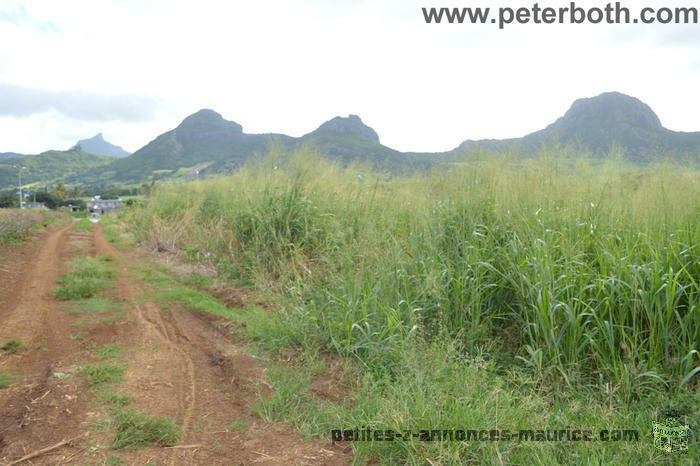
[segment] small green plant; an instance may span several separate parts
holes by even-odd
[[[55,298],[65,300],[91,297],[96,295],[100,288],[100,281],[92,277],[86,278],[69,275],[66,275],[61,278],[61,286],[54,291]]]
[[[96,317],[86,317],[76,320],[72,325],[81,326],[87,324],[103,323],[108,324],[112,324],[126,319],[124,312],[118,312],[112,315]]]
[[[105,466],[120,466],[128,464],[123,460],[123,459],[116,455],[110,455],[112,456],[108,457],[105,463]]]
[[[106,391],[99,395],[99,400],[103,403],[107,404],[111,409],[121,409],[133,400],[131,396],[110,391]]]
[[[0,346],[0,350],[1,350],[9,354],[16,354],[20,352],[22,345],[20,341],[14,339],[5,343],[4,345]]]
[[[8,374],[4,373],[0,373],[0,389],[4,389],[9,387],[12,383],[12,376]]]
[[[116,414],[113,421],[113,425],[116,432],[112,447],[117,450],[126,449],[136,450],[148,445],[153,444],[169,446],[177,443],[180,435],[176,426],[170,419],[155,416],[138,411],[134,409],[125,409]]]
[[[251,423],[242,419],[235,419],[226,429],[230,432],[239,432],[247,430],[249,426],[250,428]]]
[[[76,222],[74,228],[75,232],[87,233],[91,233],[92,231],[92,224],[88,218],[82,218],[82,219]]]
[[[83,372],[85,375],[87,381],[91,386],[96,387],[102,386],[109,383],[113,383],[121,380],[125,368],[123,366],[112,364],[97,364],[95,365],[88,365],[83,367]]]
[[[188,261],[193,262],[197,262],[199,255],[200,249],[197,247],[184,247],[183,250],[186,253]]]
[[[107,267],[104,260],[87,256],[83,256],[72,260],[70,264],[70,271],[64,274],[59,278],[60,286],[54,290],[54,296],[59,299],[65,300],[85,298],[90,298],[94,296],[101,290],[109,286],[109,280],[115,276],[114,271]]]
[[[96,296],[90,298],[80,299],[71,301],[65,308],[68,309],[68,315],[91,314],[99,314],[122,310],[122,307],[120,303],[110,299]]]
[[[175,302],[191,309],[201,310],[206,312],[225,317],[231,318],[233,314],[232,310],[228,308],[214,297],[207,293],[191,288],[184,286],[173,286],[169,288],[158,290],[156,294],[159,299],[162,300]]]
[[[111,425],[111,421],[107,418],[102,418],[104,419],[99,419],[87,425],[87,429],[94,432],[103,432],[109,429]]]
[[[253,406],[253,410],[268,422],[273,422],[287,418],[296,418],[304,408],[308,406],[311,399],[309,391],[310,373],[306,371],[298,371],[282,365],[274,365],[268,368],[268,374],[275,389],[274,393],[268,397],[264,397],[260,393],[258,401]]]
[[[121,355],[123,351],[118,344],[111,344],[100,347],[96,347],[92,349],[96,350],[97,358],[101,360],[108,359],[116,359]]]

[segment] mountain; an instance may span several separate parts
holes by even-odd
[[[298,141],[297,146],[311,148],[331,158],[339,159],[345,163],[349,163],[353,161],[369,162],[382,165],[392,164],[407,159],[400,152],[385,146],[380,143],[379,137],[375,130],[363,123],[358,115],[350,115],[346,117],[336,117],[324,123],[317,129],[301,137]]]
[[[25,154],[21,154],[12,152],[7,152],[3,153],[0,153],[0,159],[8,158],[12,158],[23,157],[24,155]]]
[[[35,168],[35,177],[43,182],[54,180],[97,187],[104,187],[143,183],[161,179],[230,172],[252,157],[273,152],[283,154],[302,149],[311,150],[345,164],[358,161],[385,170],[396,172],[458,162],[471,152],[482,151],[498,153],[507,152],[523,156],[535,156],[545,148],[554,149],[565,158],[568,154],[587,153],[605,157],[613,151],[624,155],[627,160],[643,163],[657,158],[670,156],[679,159],[700,156],[700,132],[685,133],[666,129],[650,107],[638,99],[616,92],[608,92],[595,97],[576,100],[564,115],[545,128],[520,138],[497,140],[467,140],[451,151],[438,153],[404,153],[383,145],[376,131],[367,125],[356,115],[333,118],[309,133],[297,138],[279,134],[247,134],[239,123],[226,120],[214,110],[203,109],[187,117],[175,128],[160,135],[130,156],[118,158],[97,156],[84,151],[92,142],[113,147],[100,136],[82,141],[71,152],[52,151],[34,156],[25,156],[21,162],[43,160]],[[17,158],[0,158],[0,189],[11,186],[17,170],[6,167],[17,162]]]
[[[26,186],[36,183],[42,185],[68,181],[78,181],[85,173],[108,164],[113,161],[113,157],[93,154],[77,149],[66,151],[49,151],[33,155],[27,155],[20,158],[8,158],[0,159],[0,189],[10,189],[16,187],[18,180],[18,170],[12,166],[20,164],[26,168],[22,173],[22,184]]]
[[[569,148],[575,153],[585,152],[605,156],[613,149],[622,149],[629,160],[642,162],[661,156],[675,156],[696,155],[700,149],[700,133],[681,133],[666,129],[651,108],[638,99],[612,91],[590,98],[576,100],[566,113],[544,129],[520,138],[497,140],[466,141],[452,151],[437,153],[403,153],[381,144],[378,134],[356,115],[337,117],[325,122],[315,130],[298,138],[277,134],[246,134],[240,124],[226,120],[214,110],[203,109],[187,117],[174,129],[162,134],[129,157],[123,158],[90,173],[82,182],[93,184],[129,184],[187,175],[230,172],[253,156],[267,154],[271,149],[283,153],[299,149],[309,149],[346,164],[357,161],[370,164],[376,168],[403,171],[461,160],[467,153],[477,150],[514,153],[526,156],[538,154],[543,148],[552,147]]]
[[[501,140],[466,141],[460,145],[461,150],[478,147],[491,150],[510,151],[528,154],[535,153],[546,145],[558,145],[569,146],[598,155],[605,155],[615,148],[619,148],[629,159],[639,161],[652,159],[661,156],[680,156],[699,153],[700,147],[700,132],[689,133],[677,132],[664,128],[659,118],[653,110],[639,99],[617,92],[608,92],[595,97],[576,100],[564,115],[545,128],[520,138]]]
[[[205,174],[229,172],[256,155],[264,155],[273,150],[284,153],[303,148],[314,150],[326,156],[340,160],[345,164],[355,161],[368,162],[379,168],[395,169],[410,166],[410,158],[395,150],[382,145],[376,132],[355,115],[334,118],[324,123],[317,129],[299,138],[278,134],[246,134],[240,124],[226,120],[218,113],[209,109],[203,109],[185,118],[175,129],[162,134],[130,156],[115,161],[88,176],[87,182],[93,184],[105,183],[109,184],[134,183],[195,173]]]
[[[202,170],[216,164],[220,172],[224,166],[233,168],[254,155],[267,153],[271,145],[277,141],[287,148],[293,139],[287,136],[270,134],[246,134],[238,123],[226,120],[214,110],[203,109],[187,117],[174,129],[162,134],[129,157],[117,160],[104,169],[106,178],[121,182],[135,182],[171,175],[181,169]]]
[[[329,137],[333,139],[346,136],[354,142],[354,138],[361,140],[367,141],[374,144],[380,144],[379,137],[375,130],[363,123],[359,116],[351,114],[348,118],[336,117],[324,123],[317,129],[305,137]]]
[[[104,140],[102,133],[98,133],[97,135],[91,138],[78,141],[78,142],[72,149],[79,148],[83,150],[94,154],[117,157],[126,157],[132,155],[119,146],[114,145]]]

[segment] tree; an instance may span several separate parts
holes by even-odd
[[[77,198],[70,198],[65,200],[60,204],[63,206],[70,206],[68,205],[76,206],[83,210],[86,209],[86,203],[84,200]]]
[[[55,188],[53,192],[56,195],[62,199],[66,199],[67,195],[67,190],[63,183],[59,183]]]
[[[53,193],[43,192],[36,192],[35,195],[36,202],[44,202],[45,206],[51,209],[54,209],[59,206],[62,200],[60,197]]]
[[[0,194],[0,208],[15,208],[19,207],[18,195],[12,194]]]

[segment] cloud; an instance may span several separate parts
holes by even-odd
[[[81,91],[61,91],[24,87],[8,84],[0,84],[0,116],[8,116],[21,118],[48,111],[53,109],[66,116],[77,120],[98,121],[117,121],[132,122],[149,121],[154,117],[155,113],[162,105],[162,101],[154,97],[130,94],[110,95]]]
[[[650,47],[671,48],[688,48],[692,49],[700,46],[700,34],[698,34],[698,25],[694,24],[654,24],[650,25],[632,24],[622,24],[612,26],[603,32],[600,36],[604,41],[619,46],[639,46],[641,42],[646,46]]]
[[[299,136],[316,128],[322,122],[338,114],[357,113],[380,133],[384,143],[401,150],[449,150],[464,139],[515,137],[539,129],[556,120],[576,98],[596,95],[607,90],[622,90],[649,103],[671,129],[696,130],[700,93],[694,92],[700,70],[697,27],[678,25],[513,25],[501,31],[492,25],[426,25],[420,8],[445,6],[444,0],[270,0],[266,2],[224,2],[209,0],[196,4],[182,0],[31,0],[0,0],[0,149],[21,152],[66,146],[100,131],[111,141],[134,151],[155,136],[177,125],[186,115],[200,108],[212,108],[245,126],[247,132],[278,132]],[[37,24],[54,23],[64,33],[61,37],[43,31]],[[667,6],[668,0],[645,0],[644,6]],[[471,0],[469,5],[494,6],[487,0]]]
[[[694,60],[690,61],[688,65],[688,69],[695,72],[700,72],[700,57],[696,57]]]
[[[660,26],[655,29],[655,34],[654,38],[657,43],[662,46],[693,47],[700,45],[700,34],[698,34],[698,25],[690,24],[685,24],[681,25],[674,25],[670,28],[668,25]]]
[[[0,7],[0,22],[8,23],[23,28],[27,27],[37,29],[44,33],[52,33],[63,37],[63,33],[59,26],[54,21],[43,21],[33,16],[28,12],[23,4],[19,3],[13,3]]]

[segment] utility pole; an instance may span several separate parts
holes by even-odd
[[[23,170],[27,167],[21,167],[19,170],[19,187],[20,205],[20,209],[23,209],[23,202],[22,187],[21,176],[22,170]]]
[[[22,187],[21,176],[22,170],[26,169],[26,167],[22,166],[23,167],[13,166],[14,168],[18,168],[19,186],[19,205],[20,209],[23,209],[23,204]]]

